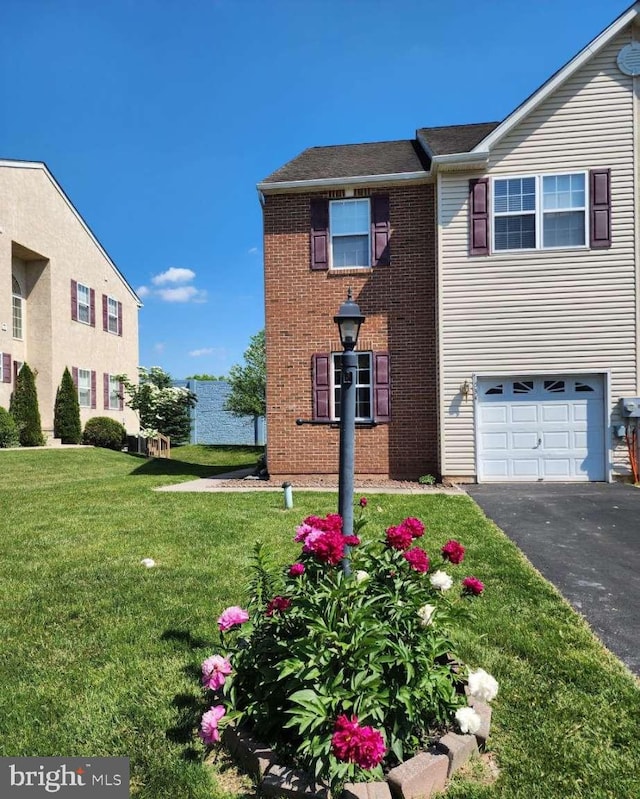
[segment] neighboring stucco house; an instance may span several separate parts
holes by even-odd
[[[636,3],[502,122],[420,129],[413,140],[309,149],[258,184],[264,213],[267,382],[268,465],[272,476],[337,471],[340,346],[333,318],[349,286],[367,319],[361,330],[356,472],[415,478],[426,472],[460,480],[607,480],[627,472],[626,449],[618,436],[620,397],[640,395],[639,289],[640,109],[640,3]],[[318,424],[296,426],[298,416]]]
[[[0,405],[8,409],[17,373],[25,361],[37,373],[36,384],[43,430],[50,438],[53,434],[53,415],[56,393],[66,366],[70,371],[78,388],[82,425],[92,416],[109,416],[124,424],[129,432],[138,432],[137,416],[123,404],[117,375],[124,373],[136,377],[138,368],[138,312],[141,302],[47,168],[43,163],[0,160],[0,280],[4,289],[0,293]]]

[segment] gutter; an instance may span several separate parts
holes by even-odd
[[[274,182],[262,182],[257,184],[257,191],[262,194],[267,192],[272,193],[280,191],[303,190],[335,187],[340,186],[353,186],[367,184],[380,184],[394,182],[427,182],[431,176],[431,172],[422,170],[414,172],[332,178],[327,178]]]

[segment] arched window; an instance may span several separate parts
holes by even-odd
[[[24,303],[22,291],[20,285],[15,276],[12,276],[12,301],[13,323],[13,338],[18,339],[23,339]]]

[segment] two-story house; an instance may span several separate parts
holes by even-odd
[[[17,374],[24,361],[37,373],[36,384],[43,431],[52,438],[55,396],[65,368],[69,368],[77,387],[82,425],[92,416],[108,416],[124,424],[129,432],[138,432],[138,417],[124,405],[117,375],[125,373],[135,379],[138,371],[138,313],[140,301],[55,179],[44,163],[1,160],[0,165],[0,280],[4,288],[0,293],[0,405],[8,409]]]
[[[258,184],[264,215],[265,295],[266,308],[268,465],[272,476],[337,472],[340,346],[333,318],[350,287],[366,318],[358,344],[356,473],[416,478],[428,472],[459,480],[607,480],[628,472],[626,448],[620,436],[619,397],[640,395],[639,289],[640,111],[640,3],[634,4],[502,122],[420,129],[412,140],[308,149]]]

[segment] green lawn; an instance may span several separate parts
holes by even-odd
[[[152,461],[104,450],[0,452],[0,511],[4,527],[0,540],[0,755],[115,755],[131,757],[132,796],[148,799],[232,797],[234,784],[217,764],[202,767],[204,750],[195,733],[203,705],[199,685],[199,664],[216,649],[216,617],[225,606],[243,602],[242,589],[254,540],[261,539],[284,565],[299,549],[292,541],[295,524],[307,514],[335,511],[336,494],[294,493],[295,509],[284,511],[281,492],[236,494],[152,492],[154,487],[255,463],[258,449],[187,447],[174,449],[172,462]],[[370,534],[410,515],[420,516],[428,526],[423,545],[433,556],[448,537],[457,537],[468,547],[464,569],[486,582],[486,593],[475,603],[476,623],[459,633],[463,656],[472,666],[485,668],[499,679],[491,745],[501,776],[491,785],[456,778],[447,795],[456,799],[512,798],[533,799],[631,799],[640,795],[640,690],[634,678],[593,637],[583,622],[466,496],[424,495],[369,496]],[[146,570],[139,561],[154,557],[158,568]]]

